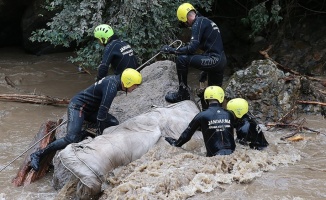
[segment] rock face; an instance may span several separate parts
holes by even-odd
[[[21,33],[21,27],[20,25],[23,13],[25,9],[25,7],[29,5],[32,1],[32,0],[27,1],[17,0],[0,0],[0,23],[1,27],[0,32],[0,47],[5,46],[14,45],[18,45],[22,42]]]
[[[0,0],[0,27],[1,25],[0,34],[0,47],[7,46],[22,46],[24,50],[30,53],[38,55],[51,53],[56,52],[63,52],[69,50],[69,49],[61,47],[55,47],[49,43],[43,42],[31,42],[29,39],[33,31],[42,28],[46,28],[46,23],[51,20],[55,13],[47,10],[40,5],[44,5],[44,1],[40,0]]]
[[[288,25],[285,30],[278,35],[282,41],[278,41],[279,45],[274,49],[272,51],[270,55],[273,55],[274,59],[290,68],[295,70],[303,74],[320,76],[321,75],[326,75],[325,65],[324,64],[326,60],[326,51],[325,47],[326,43],[325,36],[326,27],[325,25],[326,16],[324,15],[320,17],[309,17],[297,23],[297,21],[294,22],[294,27]],[[292,37],[283,37],[287,34],[293,33]]]
[[[31,37],[32,32],[38,29],[45,28],[46,28],[46,23],[53,17],[55,13],[49,11],[40,6],[44,4],[44,1],[40,0],[32,0],[26,7],[23,13],[23,15],[20,24],[21,24],[22,36],[22,45],[27,52],[38,55],[50,53],[57,51],[55,50],[64,51],[64,49],[56,48],[54,46],[47,42],[33,42],[29,40],[30,35]]]

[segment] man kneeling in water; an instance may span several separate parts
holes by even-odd
[[[268,146],[269,144],[266,140],[264,135],[263,132],[260,127],[256,122],[253,117],[248,114],[248,102],[244,99],[240,98],[236,98],[231,100],[227,103],[227,110],[229,110],[233,112],[236,117],[236,123],[235,125],[237,137],[236,141],[243,145],[249,145],[251,149],[256,149],[260,150]]]
[[[207,110],[201,112],[196,115],[181,135],[178,140],[170,137],[166,137],[165,140],[169,142],[173,146],[180,147],[184,144],[189,141],[197,129],[201,128],[204,139],[207,152],[205,156],[209,157],[217,155],[227,155],[232,154],[236,147],[234,139],[234,129],[233,125],[235,121],[234,115],[229,111],[221,107],[221,105],[224,100],[224,92],[222,88],[218,86],[210,86],[205,89],[204,95],[204,99],[208,102],[209,106]]]

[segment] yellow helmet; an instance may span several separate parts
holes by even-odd
[[[233,111],[237,118],[240,118],[248,112],[248,103],[245,99],[241,98],[235,98],[231,100],[227,103],[227,110]]]
[[[140,73],[136,70],[131,68],[128,68],[124,70],[121,76],[121,80],[125,88],[129,88],[136,84],[140,85],[142,81],[142,77]]]
[[[192,10],[196,11],[194,7],[189,3],[184,3],[180,5],[177,10],[177,14],[178,20],[183,22],[187,22],[187,16],[188,12]]]
[[[206,88],[204,92],[204,99],[206,100],[211,99],[215,99],[219,101],[219,103],[222,103],[224,100],[224,91],[221,87],[217,86],[210,86]]]
[[[113,30],[110,25],[104,24],[100,24],[102,25],[98,25],[94,30],[94,37],[100,40],[102,44],[106,44],[109,38],[114,34]]]

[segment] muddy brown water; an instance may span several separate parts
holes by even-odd
[[[258,175],[253,172],[247,173],[253,176],[248,183],[240,183],[234,182],[223,187],[216,188],[212,191],[207,193],[198,193],[194,196],[187,197],[191,199],[242,199],[326,199],[326,135],[326,121],[321,115],[307,115],[302,117],[306,118],[307,122],[306,126],[315,130],[322,132],[322,134],[316,134],[309,132],[300,133],[307,139],[295,143],[283,142],[278,139],[287,132],[283,130],[266,131],[265,135],[271,145],[267,148],[270,156],[282,152],[275,163],[282,163],[271,167]],[[29,55],[17,48],[0,49],[0,94],[14,93],[19,94],[29,92],[61,98],[70,98],[79,91],[87,87],[94,82],[95,72],[91,71],[93,75],[78,72],[78,68],[65,60],[71,53],[64,53],[39,56]],[[0,101],[0,165],[1,169],[27,149],[35,134],[39,131],[41,124],[49,120],[58,120],[66,111],[66,106],[52,106],[24,103]],[[23,199],[54,199],[57,193],[52,186],[52,172],[36,182],[26,186],[16,187],[12,185],[11,181],[15,176],[24,158],[24,154],[0,173],[0,200]],[[16,88],[9,86],[5,80],[6,75],[15,84]],[[198,71],[190,71],[190,78],[196,79]],[[254,171],[249,165],[246,169]],[[194,85],[198,83],[194,81],[190,83]]]

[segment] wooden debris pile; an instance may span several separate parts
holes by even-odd
[[[304,131],[309,131],[318,134],[325,134],[320,132],[304,126],[305,123],[306,125],[306,120],[305,118],[301,119],[294,119],[295,112],[297,112],[298,106],[294,106],[294,107],[291,111],[287,113],[275,123],[267,123],[266,125],[268,128],[269,131],[272,128],[290,128],[293,132],[280,138],[282,140],[294,141],[298,141],[306,139],[308,139],[308,137],[304,137],[298,134],[301,133]]]

